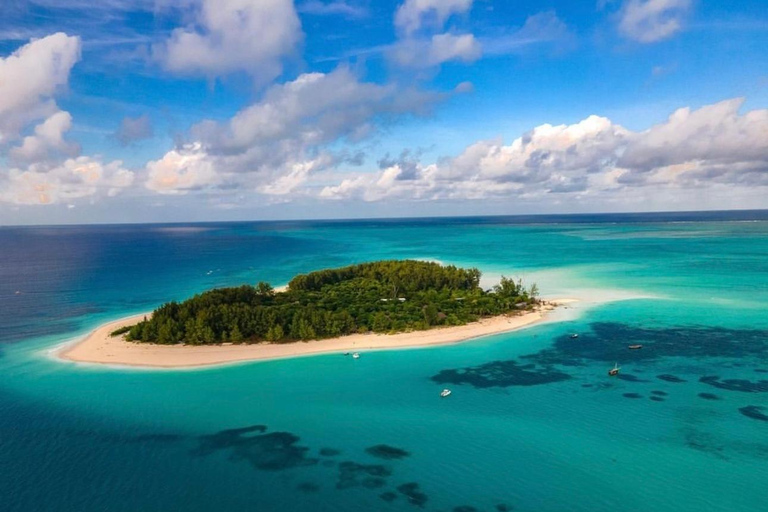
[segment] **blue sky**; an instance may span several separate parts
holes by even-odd
[[[549,1],[437,0],[11,0],[0,5],[0,224],[172,221],[749,208],[768,207],[768,11],[764,1],[637,0]]]

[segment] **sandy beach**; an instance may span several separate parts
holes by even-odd
[[[111,338],[110,333],[121,327],[138,323],[146,314],[135,315],[102,325],[80,341],[61,348],[57,353],[59,358],[77,362],[157,368],[184,368],[225,364],[237,362],[276,359],[339,352],[413,348],[458,343],[481,337],[528,327],[544,319],[548,313],[558,306],[574,300],[559,300],[550,302],[538,310],[519,315],[493,317],[462,326],[441,328],[389,335],[381,334],[359,334],[324,340],[278,344],[265,343],[245,345],[226,344],[206,346],[178,345],[161,345],[127,342],[120,336]]]

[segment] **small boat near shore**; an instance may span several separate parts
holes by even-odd
[[[448,397],[452,392],[451,390],[446,388],[441,391],[440,396],[444,398],[444,397]]]
[[[618,363],[616,363],[614,367],[608,371],[608,375],[611,376],[616,376],[618,375],[620,371],[620,366],[619,368]]]
[[[352,354],[352,358],[357,359],[359,359],[360,356],[359,353],[356,352]]]
[[[630,345],[627,347],[631,350],[638,350],[643,348],[643,345],[639,344],[632,344],[634,345]]]

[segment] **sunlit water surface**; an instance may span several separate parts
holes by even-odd
[[[457,219],[0,229],[0,509],[8,511],[360,511],[428,510],[455,511],[765,511],[768,458],[768,224],[763,211],[738,214]],[[582,299],[533,328],[447,347],[364,353],[359,360],[332,355],[186,371],[131,370],[64,363],[48,354],[53,347],[83,335],[99,324],[210,288],[266,280],[280,286],[298,272],[385,258],[420,258],[481,268],[488,286],[503,273],[537,283],[545,296]],[[621,378],[609,378],[606,371],[619,362]],[[454,391],[448,399],[438,397],[445,386]],[[626,345],[638,343],[645,348],[631,352]]]

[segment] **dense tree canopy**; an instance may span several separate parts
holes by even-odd
[[[128,340],[166,344],[214,344],[223,342],[248,343],[267,341],[279,343],[327,338],[366,332],[388,333],[428,329],[436,326],[461,325],[483,318],[531,308],[537,303],[537,291],[535,285],[525,289],[521,282],[502,277],[501,282],[491,290],[483,290],[479,285],[481,274],[477,269],[466,269],[429,262],[407,260],[403,261],[382,261],[314,272],[293,277],[286,291],[277,292],[267,283],[211,290],[180,303],[169,302],[156,309],[151,317],[130,328],[125,335]]]

